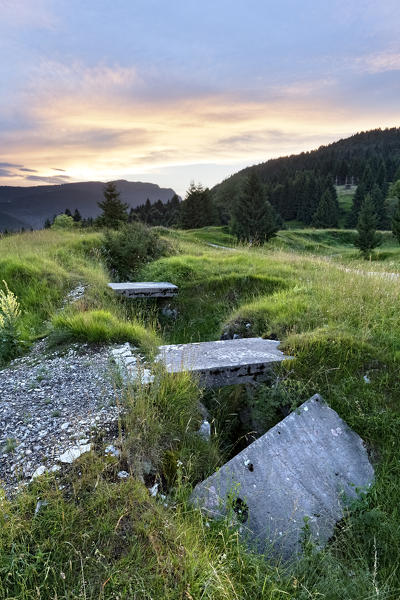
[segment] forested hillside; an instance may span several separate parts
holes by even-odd
[[[226,224],[229,220],[231,209],[242,182],[250,173],[255,172],[267,188],[269,200],[285,221],[296,220],[308,225],[315,224],[315,214],[323,197],[332,195],[332,185],[358,186],[353,209],[346,225],[353,227],[356,223],[359,210],[366,192],[373,195],[380,228],[387,226],[387,217],[384,213],[384,202],[388,189],[388,183],[400,178],[400,128],[392,128],[383,130],[379,129],[358,133],[350,137],[309,152],[271,160],[244,169],[213,188],[212,192],[221,222]]]

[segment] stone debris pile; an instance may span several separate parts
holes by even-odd
[[[113,431],[121,410],[115,403],[115,387],[110,374],[110,356],[108,348],[93,349],[86,345],[73,345],[65,355],[46,354],[44,343],[39,343],[28,356],[17,359],[8,367],[0,371],[0,483],[9,491],[16,490],[21,483],[25,483],[62,463],[67,464],[90,449],[90,435],[93,429],[99,427],[106,432]]]

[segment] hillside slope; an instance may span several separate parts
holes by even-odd
[[[254,171],[267,186],[271,202],[285,220],[296,219],[306,224],[311,224],[311,215],[326,183],[326,178],[331,178],[338,185],[356,186],[365,176],[367,166],[372,176],[367,174],[373,183],[377,184],[385,195],[387,183],[400,177],[400,128],[383,129],[377,129],[360,133],[308,152],[269,160],[265,162],[245,168],[214,187],[212,191],[220,214],[226,221],[236,194],[244,178]],[[312,208],[308,207],[311,202]]]
[[[56,214],[63,212],[68,208],[73,211],[76,207],[84,218],[96,216],[101,212],[97,204],[103,197],[104,182],[80,182],[57,185],[51,185],[24,187],[0,186],[0,231],[6,229],[13,230],[21,228],[20,222],[26,227],[41,228],[47,218],[51,218]],[[147,198],[153,203],[160,199],[164,204],[176,194],[172,188],[161,188],[156,184],[140,182],[132,182],[121,180],[116,182],[117,187],[121,194],[121,199],[131,207],[134,208],[146,202]],[[7,220],[3,214],[7,215]]]

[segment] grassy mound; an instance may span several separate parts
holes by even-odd
[[[56,315],[52,320],[54,330],[53,337],[60,343],[75,342],[102,343],[125,342],[130,342],[148,352],[153,351],[160,342],[153,332],[148,330],[142,325],[137,322],[127,321],[122,320],[109,312],[104,310],[92,310],[94,311],[78,312],[72,315],[60,314]]]

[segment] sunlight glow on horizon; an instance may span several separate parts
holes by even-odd
[[[399,125],[400,51],[397,20],[392,22],[390,8],[396,16],[396,2],[388,0],[383,11],[368,1],[346,9],[348,22],[336,18],[336,11],[346,10],[343,0],[335,0],[332,7],[316,7],[308,0],[301,9],[291,0],[283,0],[282,7],[267,8],[261,0],[254,0],[260,15],[249,14],[244,1],[240,0],[226,13],[229,3],[224,0],[216,7],[206,0],[202,9],[192,0],[185,7],[173,1],[169,11],[159,2],[122,2],[111,10],[105,0],[99,0],[93,8],[72,0],[68,5],[58,0],[40,0],[34,19],[29,0],[20,0],[24,9],[18,13],[11,0],[0,0],[0,46],[3,56],[14,56],[12,64],[0,62],[0,75],[8,84],[0,102],[0,185],[35,185],[78,181],[122,179],[151,181],[183,195],[191,179],[210,187],[243,167],[277,157],[313,149],[362,130]],[[215,32],[225,25],[238,35],[219,39]],[[157,10],[164,12],[165,24],[153,21]],[[276,23],[286,26],[280,37],[276,31]],[[293,23],[286,18],[289,7],[293,14]],[[124,33],[117,38],[113,36],[119,29]],[[260,20],[265,15],[265,32]],[[352,38],[342,38],[351,31]]]

